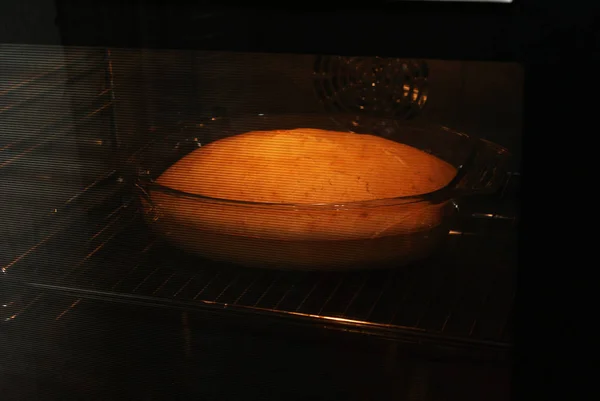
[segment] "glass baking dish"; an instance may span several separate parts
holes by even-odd
[[[351,269],[406,265],[434,254],[447,237],[460,198],[473,194],[491,193],[498,189],[505,177],[505,164],[509,155],[507,150],[495,144],[444,127],[426,123],[337,115],[275,115],[259,114],[214,118],[188,125],[149,144],[133,161],[137,174],[136,187],[147,224],[162,237],[177,247],[209,259],[254,267],[285,269]],[[321,204],[297,204],[265,203],[213,198],[199,194],[186,193],[159,184],[155,181],[164,171],[187,154],[213,141],[251,131],[309,128],[377,135],[414,147],[438,157],[456,168],[456,176],[444,187],[431,193],[395,198]]]

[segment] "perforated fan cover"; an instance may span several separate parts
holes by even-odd
[[[341,113],[354,116],[358,119],[362,116],[391,118],[400,120],[413,118],[421,111],[427,102],[428,94],[428,69],[425,61],[390,58],[369,57],[318,56],[315,61],[314,72],[314,86],[318,97],[327,111],[334,113]]]

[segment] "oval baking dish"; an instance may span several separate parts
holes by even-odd
[[[447,236],[454,213],[454,200],[462,196],[495,190],[503,177],[502,167],[508,153],[503,147],[443,127],[411,122],[377,119],[352,119],[347,116],[281,115],[249,115],[214,119],[183,128],[180,132],[169,134],[149,146],[135,161],[139,172],[137,185],[146,221],[158,234],[177,247],[210,259],[255,267],[298,269],[338,269],[365,268],[403,265],[430,256]],[[208,144],[230,137],[241,143],[242,133],[261,131],[293,130],[298,128],[331,131],[331,138],[342,137],[349,143],[358,143],[359,136],[372,135],[413,148],[426,153],[422,157],[434,158],[453,170],[435,190],[403,196],[348,199],[298,202],[247,199],[219,189],[227,185],[215,179],[215,172],[200,169],[190,170],[191,153]],[[254,179],[247,190],[252,194],[252,185],[259,186],[274,194],[285,189],[286,177],[268,175],[268,168],[261,173],[256,164],[232,154],[217,161],[216,170],[235,172],[252,169]],[[397,172],[390,171],[370,171],[371,180],[378,177],[393,186]],[[350,149],[347,158],[366,163],[362,171],[375,164],[361,159]],[[176,185],[177,180],[164,178],[174,169],[183,179],[183,185]],[[240,155],[248,150],[242,146],[237,148]],[[302,165],[291,165],[293,176],[296,167],[301,169]],[[193,191],[187,188],[204,188]]]

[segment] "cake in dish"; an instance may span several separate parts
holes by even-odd
[[[431,204],[413,196],[430,193],[446,186],[456,174],[456,169],[441,159],[410,146],[372,135],[304,128],[286,130],[254,131],[215,141],[190,153],[171,166],[156,181],[157,187],[176,191],[151,190],[149,207],[155,212],[154,224],[160,232],[176,245],[212,258],[254,265],[295,265],[309,267],[357,264],[408,257],[422,241],[416,239],[426,237],[442,225],[446,204]]]

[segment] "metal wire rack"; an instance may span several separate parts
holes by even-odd
[[[514,271],[506,238],[493,241],[479,236],[456,233],[450,236],[446,250],[432,260],[404,269],[347,272],[316,272],[278,271],[242,268],[201,259],[178,250],[154,236],[144,225],[134,199],[125,198],[116,181],[113,196],[87,209],[88,216],[94,216],[94,223],[83,227],[65,225],[43,241],[2,267],[5,278],[13,278],[41,291],[62,291],[81,297],[101,298],[218,310],[224,313],[248,313],[310,323],[418,342],[431,341],[456,346],[479,346],[503,350],[509,349],[511,334],[510,318],[514,295]],[[35,297],[16,304],[4,311],[3,318],[11,321],[36,301]]]

